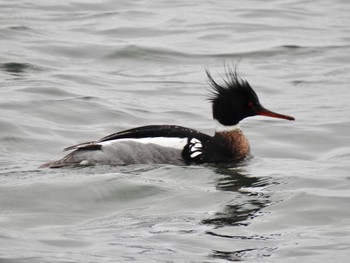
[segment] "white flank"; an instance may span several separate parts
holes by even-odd
[[[227,132],[235,130],[240,129],[239,124],[229,126],[223,125],[216,121],[216,126],[215,131],[218,132]]]
[[[159,145],[165,147],[169,147],[178,149],[182,150],[185,146],[187,143],[188,138],[184,138],[166,137],[148,137],[146,138],[132,138],[112,140],[107,141],[99,143],[99,144],[103,145],[107,145],[122,142],[126,142],[130,141],[145,144],[154,144]]]

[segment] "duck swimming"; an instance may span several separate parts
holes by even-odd
[[[71,152],[61,159],[43,164],[40,168],[57,168],[71,166],[81,166],[101,164],[113,165],[144,164],[190,164],[219,163],[240,161],[250,154],[249,142],[238,125],[241,120],[248,117],[260,115],[288,120],[295,120],[294,117],[273,112],[263,107],[260,103],[257,95],[248,82],[238,76],[236,71],[228,69],[222,84],[217,83],[208,71],[206,71],[211,91],[210,101],[212,105],[212,115],[217,124],[214,136],[208,135],[193,129],[175,125],[151,125],[134,128],[118,132],[104,137],[98,140],[79,144],[63,149]]]

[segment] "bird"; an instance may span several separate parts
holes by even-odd
[[[98,140],[82,143],[65,148],[64,151],[72,151],[61,159],[45,163],[39,168],[56,168],[77,166],[104,165],[121,166],[133,164],[166,164],[183,165],[213,163],[235,163],[243,160],[250,155],[250,146],[248,140],[240,128],[239,123],[245,118],[258,115],[289,120],[296,120],[291,116],[277,113],[267,109],[262,106],[256,93],[247,81],[238,75],[237,70],[225,67],[225,72],[222,83],[216,81],[208,70],[206,70],[207,79],[210,89],[209,101],[212,107],[212,117],[217,124],[213,136],[201,132],[194,129],[175,125],[147,125],[117,132],[104,137]]]

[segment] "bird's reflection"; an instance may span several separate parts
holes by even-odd
[[[266,237],[253,235],[251,236],[241,236],[229,234],[216,233],[215,229],[223,228],[229,226],[247,226],[257,217],[263,215],[262,209],[271,204],[271,193],[265,191],[261,191],[262,188],[272,184],[276,184],[275,178],[267,177],[260,177],[252,176],[246,169],[245,164],[240,164],[233,166],[218,166],[212,167],[217,175],[216,182],[216,190],[223,191],[232,192],[233,196],[232,200],[225,204],[222,210],[217,212],[209,218],[202,220],[202,224],[209,224],[214,226],[213,231],[207,231],[206,234],[221,238],[226,238],[234,240],[238,239],[242,240],[263,241],[267,239]],[[244,258],[245,252],[253,253],[254,248],[247,248],[245,251],[213,251],[211,257],[218,258],[227,258],[229,261],[233,259],[239,261],[240,257]],[[268,252],[276,248],[267,248]],[[256,253],[261,254],[256,251]]]
[[[242,261],[246,260],[243,258],[253,258],[251,257],[259,258],[263,258],[268,257],[271,255],[272,251],[276,250],[276,248],[272,248],[265,247],[261,248],[251,248],[233,251],[229,252],[217,251],[213,251],[213,253],[210,257],[222,259],[229,261]]]
[[[16,74],[22,73],[24,72],[30,67],[29,64],[23,63],[19,63],[11,62],[9,63],[4,63],[0,64],[0,68],[5,71],[9,73]]]
[[[230,203],[225,205],[222,211],[216,212],[214,216],[203,220],[202,223],[207,224],[212,224],[216,227],[239,225],[244,225],[248,224],[248,220],[253,218],[259,215],[259,211],[270,204],[269,193],[255,192],[254,189],[259,189],[272,183],[272,179],[264,177],[255,177],[250,175],[245,171],[244,166],[240,165],[230,166],[219,166],[213,167],[217,175],[216,184],[216,188],[221,191],[228,191],[238,193],[240,198],[235,198]],[[246,192],[244,189],[252,189]]]

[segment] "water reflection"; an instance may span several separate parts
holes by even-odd
[[[235,198],[230,204],[226,204],[223,210],[216,213],[212,218],[207,218],[201,222],[205,224],[212,224],[218,227],[241,225],[246,225],[250,223],[248,221],[261,214],[259,213],[261,209],[267,206],[271,203],[269,193],[256,192],[254,189],[258,190],[262,187],[265,187],[272,183],[272,178],[250,176],[244,169],[244,167],[221,166],[213,168],[218,176],[216,180],[216,189],[223,191],[229,191],[239,193],[239,198]],[[244,191],[244,189],[252,189],[248,191]]]
[[[276,180],[270,177],[256,177],[249,174],[243,165],[239,165],[234,167],[227,166],[213,167],[217,175],[216,184],[216,188],[221,191],[231,192],[234,193],[232,200],[227,203],[222,210],[217,212],[209,218],[202,220],[202,224],[210,224],[214,226],[213,231],[207,231],[206,234],[215,237],[236,240],[245,240],[264,241],[271,238],[269,237],[255,235],[247,236],[227,234],[221,230],[224,228],[234,226],[238,227],[243,226],[247,226],[251,223],[253,219],[264,214],[262,209],[271,204],[271,192],[261,191],[261,188],[277,183]],[[214,251],[209,257],[218,258],[222,258],[231,261],[241,261],[249,255],[255,258],[269,256],[271,251],[276,248],[257,248],[247,247],[249,248],[235,251]],[[216,233],[216,229],[220,229],[220,233]]]
[[[276,248],[271,248],[266,247],[262,248],[253,248],[240,250],[232,251],[233,252],[214,251],[211,257],[216,258],[224,259],[228,261],[242,261],[247,259],[248,258],[261,258],[268,257],[271,255],[272,251],[276,250]]]
[[[0,64],[0,68],[5,71],[9,73],[22,73],[26,71],[28,69],[32,67],[30,64],[26,63],[8,62],[10,63],[4,63]]]
[[[251,187],[258,187],[267,186],[266,178],[259,177],[253,177],[248,174],[242,166],[220,166],[215,168],[215,173],[219,175],[216,184],[216,189],[224,191],[231,191],[238,192],[243,186],[244,188]]]
[[[14,76],[21,76],[26,73],[32,71],[42,71],[43,69],[38,66],[28,63],[10,62],[6,62],[8,63],[0,63],[0,70],[1,70],[10,74]]]

